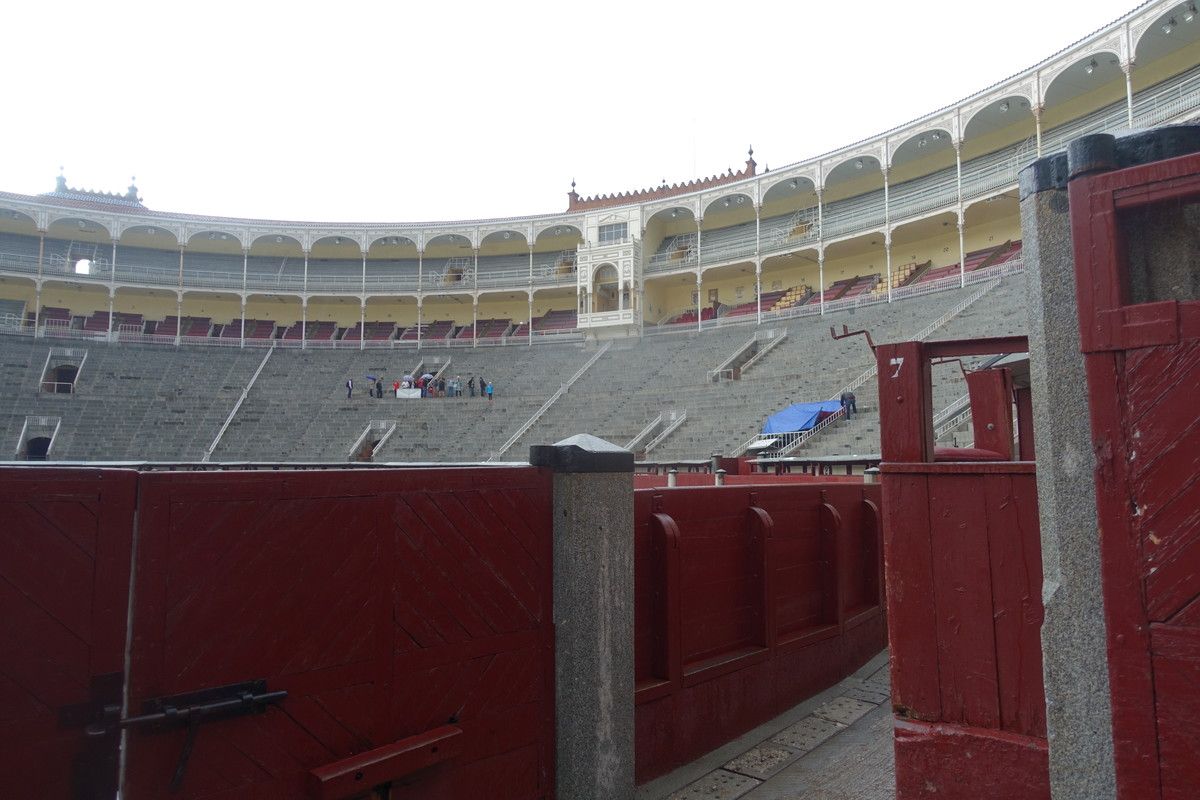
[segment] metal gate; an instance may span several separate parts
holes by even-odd
[[[63,749],[62,762],[90,741],[115,743],[122,736],[123,798],[455,798],[464,797],[539,798],[553,796],[553,635],[551,615],[550,472],[529,468],[146,473],[127,481],[128,505],[102,513],[125,512],[127,541],[135,478],[138,492],[132,583],[126,544],[124,585],[114,566],[109,610],[119,604],[120,614],[92,614],[107,621],[101,663],[90,674],[120,673],[127,657],[127,703],[83,708],[91,738],[80,727],[36,745]],[[18,756],[5,752],[0,796],[80,797],[56,776],[20,776]],[[60,707],[89,700],[87,674],[74,677],[70,696],[46,700]],[[125,593],[133,590],[129,649],[125,652]],[[44,620],[29,618],[37,637],[44,638]],[[0,729],[3,744],[22,739],[16,732]],[[74,664],[75,656],[49,655],[54,663]],[[5,645],[20,639],[20,631],[4,631]],[[54,495],[54,486],[29,490]]]
[[[1200,416],[1195,397],[1200,381],[1200,304],[1195,293],[1195,212],[1200,203],[1200,156],[1192,155],[1075,179],[1069,186],[1082,347],[1086,360],[1094,448],[1112,703],[1115,763],[1120,796],[1130,798],[1193,798],[1200,781],[1200,763],[1195,756],[1200,727],[1200,583]]]

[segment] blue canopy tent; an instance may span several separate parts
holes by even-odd
[[[839,401],[826,401],[794,404],[768,417],[762,429],[762,434],[774,434],[804,431],[812,428],[826,417],[840,410],[841,406]]]

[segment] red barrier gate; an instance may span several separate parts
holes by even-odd
[[[1082,346],[1085,355],[1092,423],[1112,703],[1114,754],[1119,795],[1124,798],[1192,798],[1200,785],[1200,722],[1200,516],[1200,482],[1196,482],[1200,436],[1194,391],[1200,384],[1200,306],[1187,276],[1195,271],[1194,255],[1186,250],[1196,235],[1193,212],[1200,197],[1200,156],[1192,155],[1072,180],[1069,187]]]
[[[885,508],[884,537],[895,728],[897,800],[969,796],[981,800],[1049,797],[1045,707],[1041,667],[1042,579],[1036,476],[1033,462],[1014,460],[1012,415],[1016,403],[1022,458],[1033,456],[1027,388],[1015,388],[1010,368],[983,369],[967,376],[976,446],[965,450],[934,448],[930,378],[930,359],[1024,352],[1028,344],[1020,337],[959,342],[911,342],[878,346],[883,461],[881,468]]]
[[[860,484],[786,484],[635,491],[635,598],[636,772],[640,783],[711,750],[847,676],[886,646],[881,597],[879,486]]]
[[[107,705],[121,702],[131,546],[137,475],[129,470],[58,470],[54,472],[0,469],[0,613],[0,797],[112,797],[117,784],[116,737],[84,737],[84,727]]]
[[[173,797],[352,798],[388,784],[391,798],[540,798],[553,796],[554,735],[550,472],[524,468],[232,473],[153,473],[140,475],[131,644],[128,661],[124,799]],[[44,785],[46,758],[38,758],[38,775],[23,775],[14,763],[0,773],[0,796],[71,797],[68,787]],[[106,639],[100,671],[122,670],[125,611],[120,607],[116,653]],[[81,665],[69,696],[48,701],[61,705],[83,701],[86,673]],[[116,710],[92,720],[94,732],[117,729]],[[27,736],[21,730],[0,728],[0,750]],[[31,489],[6,479],[2,499]],[[2,630],[7,651],[23,632]],[[47,516],[42,502],[20,513]],[[56,486],[35,488],[53,499]],[[118,544],[124,527],[107,531]]]

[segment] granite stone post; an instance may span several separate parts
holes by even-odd
[[[531,447],[530,464],[553,469],[553,590],[555,641],[556,753],[556,796],[565,800],[631,800],[634,796],[634,664],[633,454],[594,436],[578,435],[551,445]]]
[[[1065,154],[1042,158],[1020,173],[1020,209],[1028,292],[1030,362],[1043,568],[1044,621],[1041,633],[1049,750],[1050,787],[1054,800],[1103,800],[1116,797],[1105,622],[1102,598],[1099,536],[1093,478],[1094,466],[1087,385],[1080,341],[1073,254],[1066,185],[1067,167]]]

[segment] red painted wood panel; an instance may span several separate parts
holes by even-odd
[[[880,506],[879,486],[841,483],[809,485],[788,484],[635,491],[635,597],[636,769],[638,782],[645,781],[718,746],[846,676],[884,647],[884,624],[878,584],[881,569],[878,525],[866,502]],[[840,624],[849,602],[859,611],[853,626]]]
[[[119,703],[125,644],[132,524],[136,494],[136,473],[123,470],[67,470],[0,469],[0,634],[0,797],[85,798],[115,788],[116,737],[88,740],[83,728],[97,716],[96,703]]]
[[[289,697],[263,714],[201,725],[178,797],[301,797],[311,770],[450,724],[462,730],[460,754],[408,775],[396,775],[392,798],[486,796],[539,799],[553,794],[553,634],[551,620],[550,503],[528,503],[530,495],[549,496],[550,473],[529,469],[271,473],[159,473],[142,476],[130,708],[136,710],[149,698],[253,679],[267,679],[269,690],[287,689]],[[184,739],[184,731],[131,731],[125,796],[131,800],[164,795]]]
[[[1122,798],[1191,797],[1200,783],[1200,763],[1195,756],[1197,706],[1194,700],[1200,624],[1200,494],[1195,481],[1200,430],[1200,416],[1190,399],[1200,378],[1200,302],[1193,298],[1132,304],[1127,253],[1119,221],[1125,211],[1195,201],[1200,195],[1200,155],[1192,155],[1073,180],[1070,195],[1081,330],[1088,379],[1098,507],[1118,793]]]

